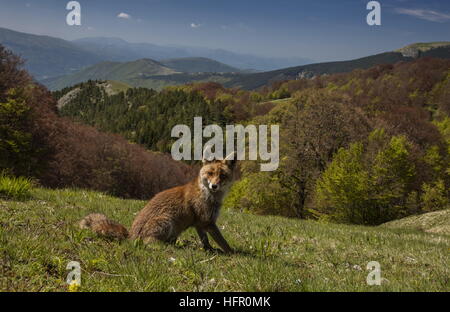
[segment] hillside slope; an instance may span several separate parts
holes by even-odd
[[[103,82],[99,82],[95,85],[105,91],[107,95],[112,96],[110,95],[115,95],[121,92],[124,92],[131,88],[130,86],[120,82],[114,81],[105,81]],[[75,85],[72,89],[63,95],[62,97],[58,99],[57,108],[62,109],[66,105],[72,102],[79,95],[82,90],[80,85]]]
[[[450,235],[450,208],[445,210],[437,211],[423,214],[419,215],[412,216],[398,220],[396,220],[383,224],[382,227],[396,229],[409,229],[418,230],[430,233],[445,234]]]
[[[411,231],[321,223],[274,217],[255,216],[234,211],[224,211],[218,222],[224,235],[238,253],[229,256],[204,252],[194,231],[190,230],[183,234],[175,246],[156,244],[147,246],[130,241],[118,242],[103,240],[86,231],[79,230],[74,224],[90,212],[101,212],[129,227],[136,213],[145,205],[145,201],[122,200],[98,193],[87,191],[34,189],[32,200],[21,202],[0,200],[0,243],[2,255],[0,259],[0,291],[66,291],[67,265],[69,261],[79,261],[82,269],[81,291],[448,291],[449,279],[448,263],[449,259],[450,236]],[[366,279],[369,272],[366,267],[371,260],[380,262],[383,281],[381,286],[367,286]]]
[[[340,73],[350,72],[356,69],[367,69],[373,66],[383,64],[394,64],[401,61],[412,61],[414,58],[403,57],[402,53],[388,52],[354,60],[334,62],[319,63],[282,69],[274,71],[237,76],[225,84],[228,87],[240,87],[249,90],[256,89],[272,82],[284,80],[291,80],[299,78],[310,78],[317,75]]]

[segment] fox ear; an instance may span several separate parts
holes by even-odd
[[[203,157],[202,161],[203,165],[205,165],[210,163],[213,162],[205,157]]]
[[[211,148],[212,147],[208,146],[204,148],[203,155],[202,162],[204,165],[212,162],[213,160],[211,158]]]
[[[212,162],[212,161],[208,159],[209,158],[205,156],[207,155],[203,155],[203,157],[202,161],[203,165],[205,165]]]
[[[236,152],[233,152],[229,154],[222,162],[228,166],[228,167],[233,169],[235,166],[237,161]]]

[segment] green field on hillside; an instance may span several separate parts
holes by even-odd
[[[450,236],[444,234],[426,233],[418,230],[340,225],[246,214],[235,211],[224,211],[219,219],[219,228],[238,253],[231,255],[216,254],[203,251],[194,231],[190,230],[183,234],[174,247],[162,244],[146,245],[130,241],[119,242],[103,240],[87,231],[78,229],[75,225],[80,218],[91,212],[101,212],[129,227],[135,215],[144,205],[144,201],[122,200],[95,192],[79,190],[55,190],[33,189],[31,199],[23,202],[0,200],[0,291],[67,291],[66,277],[68,273],[66,267],[70,260],[80,262],[82,270],[80,291],[448,291],[450,287],[449,256]],[[381,266],[382,286],[367,286],[366,279],[369,272],[366,268],[369,261],[378,261]]]

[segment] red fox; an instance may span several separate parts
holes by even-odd
[[[213,250],[209,242],[207,234],[208,232],[225,253],[230,253],[234,252],[217,227],[216,222],[223,199],[234,179],[235,153],[231,153],[225,160],[215,160],[211,161],[203,160],[203,165],[197,178],[185,185],[170,189],[157,194],[150,201],[137,215],[132,225],[129,233],[122,225],[108,219],[102,214],[91,214],[85,217],[79,224],[81,228],[88,228],[100,235],[110,237],[123,239],[125,238],[140,239],[145,242],[160,241],[174,243],[182,232],[191,227],[195,227],[203,246],[205,250]]]

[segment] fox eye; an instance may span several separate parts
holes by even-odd
[[[206,173],[209,175],[210,176],[214,173],[210,171]]]

